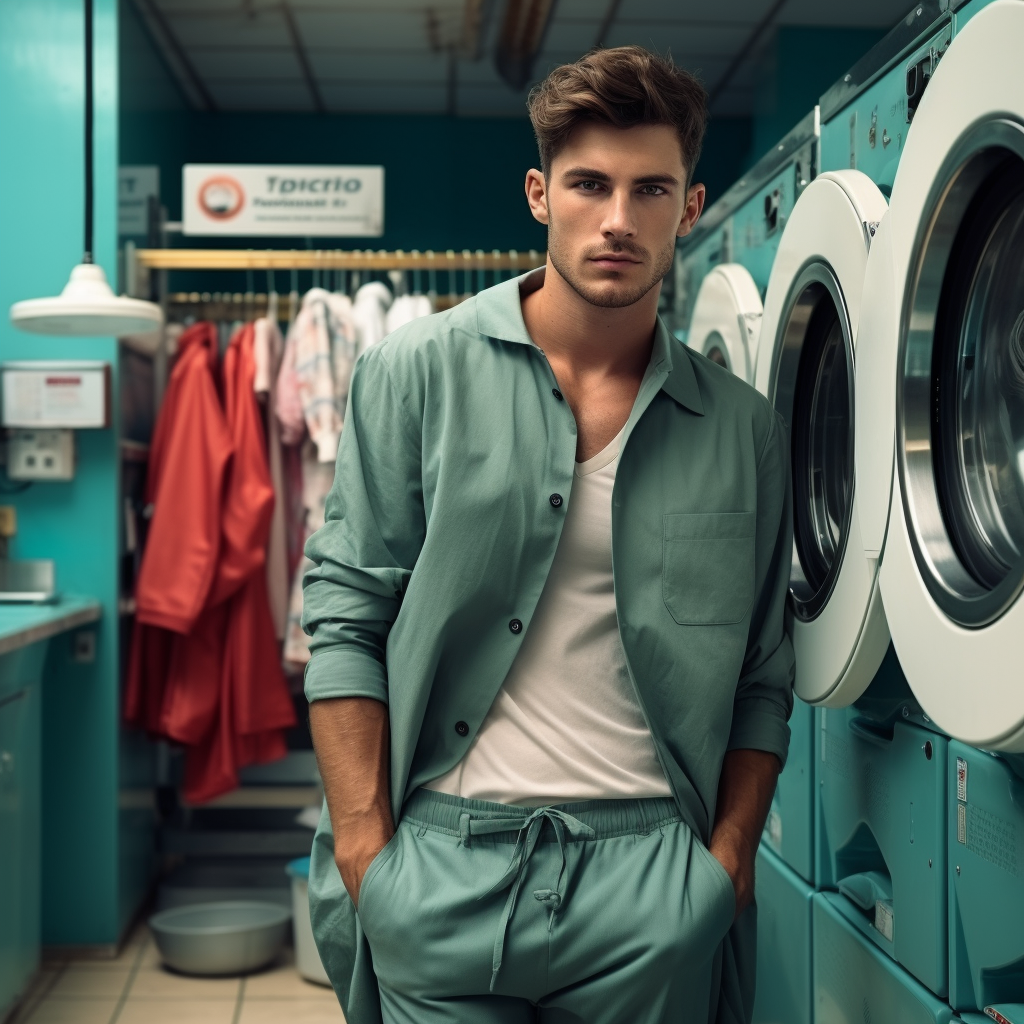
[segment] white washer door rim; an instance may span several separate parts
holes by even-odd
[[[794,452],[794,539],[791,568],[790,588],[793,613],[803,621],[814,621],[830,599],[845,558],[847,542],[852,528],[854,481],[854,366],[852,329],[843,291],[832,267],[819,255],[806,261],[793,280],[780,317],[780,337],[774,351],[769,392],[771,402],[787,423],[792,425]],[[819,401],[822,357],[836,326],[840,329],[845,366],[847,415],[844,493],[840,520],[834,533],[826,527],[831,513],[821,483],[826,474],[815,471],[822,468],[809,450],[807,459],[796,458],[800,447],[813,445]],[[808,338],[823,301],[829,303],[835,315],[835,326]],[[810,399],[810,410],[798,409],[802,393]],[[814,374],[811,388],[799,386],[809,372]],[[808,362],[808,356],[816,360],[812,368]]]
[[[935,603],[951,620],[968,629],[986,627],[1004,614],[1024,591],[1024,554],[1017,558],[998,582],[981,580],[979,570],[970,568],[963,528],[954,525],[976,512],[969,496],[956,497],[967,488],[952,460],[957,457],[953,437],[943,441],[945,432],[961,433],[959,416],[942,415],[943,377],[936,374],[937,359],[949,354],[935,349],[945,341],[963,347],[964,318],[958,317],[953,331],[947,330],[944,301],[959,290],[946,281],[950,261],[968,228],[960,229],[991,177],[1014,156],[1024,165],[1024,125],[1005,116],[989,116],[968,127],[947,153],[929,192],[912,251],[900,323],[897,390],[897,470],[910,543],[923,582]],[[973,282],[963,289],[965,305],[971,301]],[[937,482],[939,462],[947,467],[941,484]],[[998,193],[989,195],[995,203],[1004,198]]]

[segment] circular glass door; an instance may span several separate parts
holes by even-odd
[[[898,393],[899,461],[905,513],[919,570],[934,600],[951,619],[966,627],[982,627],[1000,616],[1016,600],[1024,584],[1024,127],[999,119],[981,124],[965,134],[946,159],[926,208],[903,313]]]
[[[709,360],[725,368],[729,368],[726,344],[721,334],[717,331],[713,331],[706,340],[704,353]]]
[[[816,617],[828,601],[840,570],[848,536],[853,503],[853,363],[851,329],[839,285],[829,265],[815,261],[804,268],[793,284],[781,324],[774,388],[774,403],[790,429],[794,508],[794,539],[790,583],[792,605],[796,616],[807,621]]]

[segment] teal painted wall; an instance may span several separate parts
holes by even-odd
[[[117,402],[111,429],[77,432],[77,477],[68,483],[36,483],[21,493],[2,496],[17,507],[19,530],[13,546],[16,557],[54,557],[61,590],[98,597],[103,607],[94,664],[74,664],[67,636],[53,641],[45,668],[43,692],[43,943],[52,945],[113,944],[139,900],[151,859],[148,824],[140,834],[119,811],[122,750],[120,729],[118,583],[120,504]],[[5,314],[12,301],[59,292],[82,253],[83,169],[83,21],[81,0],[34,0],[0,4],[0,134],[6,154],[0,167],[0,279],[0,359],[99,359],[111,363],[117,395],[117,343],[112,339],[52,339],[16,332]],[[96,259],[113,281],[116,255],[116,178],[118,125],[117,0],[96,0]]]
[[[751,147],[746,164],[750,167],[816,105],[821,94],[844,74],[886,33],[886,29],[865,29],[783,26],[778,29],[761,62],[758,72]]]

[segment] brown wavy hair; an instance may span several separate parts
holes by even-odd
[[[675,65],[670,57],[663,57],[636,45],[620,47],[594,50],[575,62],[557,67],[529,94],[528,107],[539,149],[542,170],[547,176],[552,161],[577,126],[585,122],[595,122],[625,128],[643,125],[667,125],[676,129],[689,184],[701,150],[708,119],[706,90],[694,75]]]

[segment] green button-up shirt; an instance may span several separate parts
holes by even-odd
[[[571,408],[553,393],[558,381],[524,326],[519,290],[540,284],[528,275],[493,287],[445,313],[412,322],[363,355],[355,369],[325,526],[308,541],[307,554],[316,565],[305,578],[303,624],[312,639],[305,684],[308,700],[356,696],[376,698],[389,706],[391,733],[391,793],[396,821],[408,793],[455,767],[471,745],[524,639],[551,567],[573,487],[577,431]],[[618,622],[631,678],[681,815],[708,842],[724,753],[737,747],[769,751],[786,761],[794,659],[783,622],[792,546],[786,431],[768,401],[738,378],[677,342],[659,319],[650,366],[623,433],[612,501],[612,557]],[[338,928],[337,908],[314,908],[314,924]],[[341,882],[311,878],[311,894],[328,899]],[[326,851],[330,828],[325,814],[319,838]],[[314,875],[334,866],[314,855]]]

